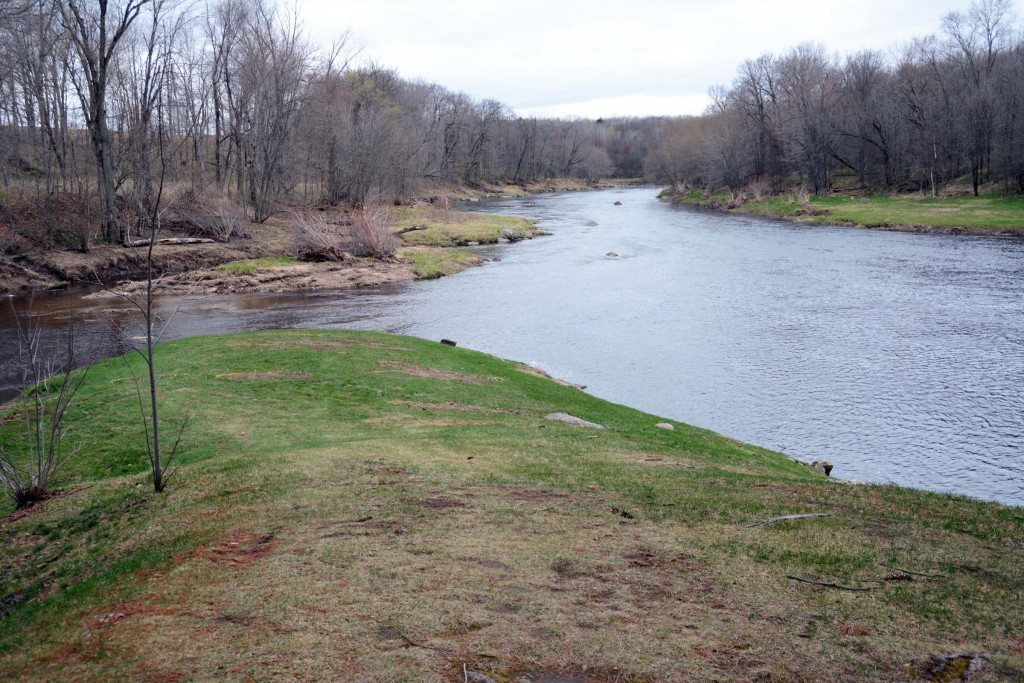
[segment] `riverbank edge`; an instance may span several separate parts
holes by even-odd
[[[839,485],[783,456],[675,421],[667,421],[549,381],[520,363],[411,337],[350,331],[290,330],[191,338],[158,346],[165,416],[191,412],[188,448],[199,448],[161,497],[145,490],[144,452],[132,452],[132,472],[124,473],[125,444],[83,452],[66,494],[0,522],[0,543],[7,555],[12,600],[0,628],[1,668],[12,681],[53,676],[123,679],[136,667],[155,666],[191,679],[216,666],[235,667],[269,646],[290,662],[302,638],[344,623],[360,659],[331,658],[389,678],[394,665],[421,674],[455,660],[451,674],[428,680],[459,681],[474,669],[502,681],[528,669],[565,672],[596,666],[620,666],[621,680],[763,679],[796,675],[825,680],[915,680],[949,653],[964,653],[1010,675],[1024,667],[1018,625],[1021,577],[1012,570],[1024,533],[1021,510],[947,494],[871,484]],[[131,417],[119,408],[131,371],[120,358],[93,366],[78,427],[99,434],[131,427]],[[409,633],[427,661],[393,661],[390,632]],[[747,657],[703,658],[699,652],[720,642],[743,642]],[[556,409],[596,421],[608,429],[592,430],[543,419]],[[416,588],[441,581],[476,600],[444,611],[448,593]],[[337,416],[319,423],[338,440],[304,428],[312,409]],[[164,647],[182,631],[207,634],[186,650]],[[263,624],[236,651],[216,646],[240,638],[240,625]],[[508,585],[523,586],[526,608],[507,609]],[[540,633],[536,628],[568,610],[582,616]],[[677,626],[688,618],[703,624],[692,640]],[[556,659],[568,637],[579,660]],[[308,588],[317,588],[315,605],[299,600]],[[497,620],[478,607],[494,601]],[[35,566],[44,555],[46,574],[41,581]],[[427,553],[426,569],[409,566]],[[554,600],[549,612],[535,602]]]
[[[1007,227],[991,228],[953,223],[939,225],[932,225],[910,222],[864,222],[832,216],[828,209],[796,209],[799,215],[771,209],[760,202],[754,200],[737,202],[726,198],[697,196],[693,193],[678,193],[667,187],[658,194],[659,200],[681,205],[722,213],[732,213],[783,221],[805,225],[813,225],[911,233],[1000,237],[1024,237],[1024,215],[1020,227]],[[870,202],[871,196],[863,198]]]
[[[418,275],[422,260],[423,244],[399,253],[398,258],[369,264],[365,259],[351,259],[342,268],[337,264],[311,264],[313,271],[288,268],[256,280],[272,277],[279,283],[276,289],[261,289],[259,282],[241,277],[234,283],[225,280],[225,274],[208,272],[235,261],[294,255],[290,246],[281,243],[265,244],[258,239],[237,239],[231,242],[208,245],[158,245],[155,250],[158,270],[176,281],[174,290],[190,289],[188,273],[195,275],[190,280],[210,280],[213,275],[224,281],[206,290],[210,293],[238,293],[268,291],[329,291],[448,276],[485,263],[485,259],[477,256],[443,257],[424,268],[425,276]],[[16,256],[0,255],[0,295],[29,296],[35,292],[65,288],[71,284],[93,284],[116,285],[119,291],[136,288],[145,271],[145,256],[137,250],[118,246],[96,245],[87,255],[71,250],[33,250]],[[410,206],[433,206],[445,203],[528,197],[537,194],[597,190],[642,185],[643,181],[635,179],[613,179],[591,182],[573,179],[550,179],[532,182],[435,186],[411,202]],[[496,243],[502,239],[477,239],[467,241],[478,244]],[[263,226],[249,225],[257,236]],[[526,239],[538,236],[540,232],[522,234]],[[474,212],[457,212],[466,216],[481,215]]]

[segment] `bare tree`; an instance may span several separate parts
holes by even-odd
[[[97,182],[106,212],[105,234],[108,241],[115,244],[123,239],[116,197],[112,141],[108,123],[107,96],[113,63],[121,41],[142,10],[152,0],[94,0],[56,0],[56,6],[68,35],[75,48],[81,69],[80,74],[83,83],[76,84],[82,101],[84,118],[88,129],[96,162]]]

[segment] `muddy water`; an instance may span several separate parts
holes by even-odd
[[[553,195],[475,205],[471,208],[539,218],[551,237],[481,251],[500,260],[449,279],[338,294],[210,297],[164,304],[165,318],[177,307],[164,338],[278,327],[351,327],[457,339],[460,345],[535,364],[602,397],[715,430],[804,459],[829,458],[841,477],[923,487],[1024,505],[1024,240],[923,235],[795,225],[669,206],[655,200],[653,191],[641,189]],[[96,358],[115,353],[140,332],[137,318],[115,301],[83,303],[71,293],[43,297],[34,302],[56,329],[77,305],[86,355]],[[0,359],[12,353],[11,315],[0,305]],[[13,362],[0,364],[0,384],[17,386]]]

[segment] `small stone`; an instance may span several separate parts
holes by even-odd
[[[466,671],[465,676],[467,683],[496,683],[495,680],[483,674],[471,671]]]
[[[621,206],[622,204],[622,202],[621,201],[617,201],[613,203],[615,204],[613,205],[617,206]]]
[[[594,227],[598,226],[598,223],[592,220],[588,221],[585,225],[588,227]]]
[[[440,340],[440,343],[446,345],[454,347],[458,345],[456,341],[445,338]]]
[[[616,252],[612,251],[606,254],[606,256],[611,257],[617,257],[619,256]]]
[[[671,424],[662,422],[657,424],[654,426],[660,429],[671,431],[674,431],[674,426]]]
[[[607,428],[599,424],[587,421],[577,417],[564,413],[554,413],[546,415],[546,419],[556,421],[561,421],[576,426],[593,429],[603,430]]]
[[[833,464],[826,460],[819,460],[813,462],[811,466],[816,469],[822,472],[827,476],[829,476],[833,468]]]

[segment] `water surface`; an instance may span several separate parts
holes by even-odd
[[[345,293],[211,297],[183,302],[165,337],[291,326],[350,327],[401,332],[434,339],[450,336],[464,346],[535,364],[602,397],[806,459],[829,459],[840,477],[929,488],[1024,505],[1024,240],[912,234],[797,225],[673,206],[656,201],[652,189],[635,189],[553,195],[475,204],[470,208],[536,218],[553,235],[518,244],[480,249],[499,261],[441,280]],[[114,301],[81,307],[92,356],[110,355],[121,337],[138,335],[138,321]],[[64,294],[38,301],[55,324],[67,316],[71,298]],[[0,312],[0,345],[10,344],[9,315]],[[0,368],[0,383],[16,383],[9,364]]]

